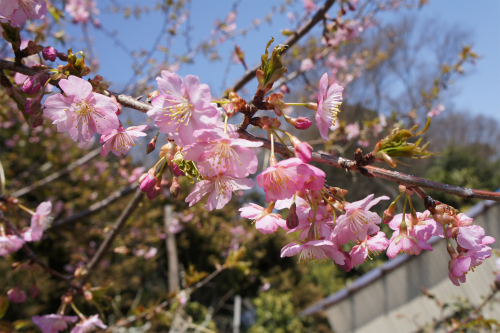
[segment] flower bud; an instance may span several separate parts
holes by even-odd
[[[174,176],[178,177],[181,176],[185,176],[185,173],[181,170],[180,170],[179,166],[174,163],[172,163],[171,168],[171,172],[172,172]]]
[[[312,121],[309,118],[305,117],[299,117],[297,118],[291,118],[289,122],[291,124],[297,129],[303,130],[307,129],[312,125]]]
[[[297,215],[296,212],[296,204],[294,201],[290,207],[290,210],[286,220],[286,225],[288,229],[292,229],[296,228],[299,224],[299,220]]]
[[[43,119],[41,115],[42,114],[36,114],[32,116],[31,116],[29,120],[31,128],[35,128],[41,126],[43,123]]]
[[[166,156],[166,160],[170,163],[173,159],[176,153],[176,145],[173,141],[169,141],[169,142],[161,147],[161,152],[160,150],[159,157],[161,158]]]
[[[45,47],[43,51],[42,50],[42,55],[44,59],[44,60],[53,62],[55,61],[57,57],[57,53],[58,53],[56,49],[50,46],[49,47]]]
[[[181,188],[178,182],[177,177],[174,176],[172,182],[172,184],[170,188],[170,192],[173,197],[176,198],[179,196],[181,189]]]
[[[67,54],[58,52],[57,55],[58,58],[62,61],[68,61],[68,56]]]
[[[290,90],[286,84],[282,84],[280,87],[280,90],[283,94],[288,93],[286,94],[290,93]]]
[[[296,157],[300,158],[304,163],[308,163],[312,160],[312,156],[311,152],[313,148],[308,144],[304,142],[302,142],[297,138],[293,135],[290,140],[295,150],[294,152]]]
[[[7,292],[8,296],[8,299],[13,303],[23,303],[26,299],[26,295],[23,291],[19,289],[19,286],[14,287],[16,288],[11,289]]]
[[[242,98],[236,93],[234,92],[230,92],[228,96],[234,109],[234,112],[238,112],[239,111],[247,105],[246,101]]]
[[[152,190],[148,192],[147,196],[150,201],[151,201],[158,196],[161,192],[161,187],[159,185],[155,185],[155,186]]]
[[[382,220],[384,224],[386,224],[390,222],[394,218],[394,214],[396,207],[396,201],[395,201],[390,204],[389,208],[384,211]]]
[[[155,148],[156,142],[158,137],[156,136],[149,142],[151,143],[148,143],[146,152],[148,153],[146,154],[150,154],[153,150],[154,152]]]
[[[143,174],[140,178],[139,180],[140,186],[141,191],[145,193],[149,192],[154,187],[156,183],[156,179],[155,174],[154,176],[155,171],[154,169],[150,169],[147,174]],[[145,177],[143,176],[146,175]]]
[[[90,300],[91,302],[93,298],[93,294],[88,290],[85,290],[84,292],[84,296],[86,300],[90,302]]]
[[[38,74],[35,75],[27,78],[24,82],[22,88],[23,92],[29,95],[32,95],[38,92],[42,85],[41,78],[42,77]]]

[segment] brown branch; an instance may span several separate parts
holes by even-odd
[[[368,170],[374,176],[392,181],[396,183],[411,187],[420,187],[427,188],[442,192],[451,194],[468,199],[482,199],[500,201],[500,193],[460,187],[436,182],[413,176],[396,171],[389,170],[373,166],[365,166],[364,168]],[[360,172],[355,161],[330,155],[313,152],[312,157],[313,161],[329,165],[338,168]],[[153,108],[150,104],[137,101],[132,97],[123,95],[118,95],[117,100],[124,106],[144,112]],[[0,59],[0,69],[7,69],[19,72],[28,75],[34,75],[36,72],[22,65],[17,65],[13,63]],[[263,147],[270,149],[270,142],[268,139],[257,137],[245,131],[239,131],[241,137],[250,141],[263,142]],[[278,143],[275,143],[275,151],[282,156],[287,156],[285,147]],[[293,151],[293,147],[289,147],[289,151]]]
[[[335,2],[335,0],[327,0],[310,19],[306,22],[289,37],[283,44],[287,45],[289,46],[288,51],[294,45],[319,22],[323,19],[325,14]],[[238,81],[231,88],[227,89],[227,92],[236,91],[240,90],[245,84],[255,77],[256,71],[260,68],[260,64],[254,67],[250,70],[246,72],[242,78]],[[283,54],[287,51],[286,50],[281,53]]]
[[[67,224],[74,223],[91,215],[99,211],[121,198],[133,192],[138,186],[137,181],[132,184],[124,187],[118,190],[113,192],[104,199],[91,205],[90,207],[78,213],[64,219],[57,220],[53,222],[51,228],[58,227]]]
[[[139,189],[137,189],[133,198],[128,204],[125,209],[116,221],[104,240],[99,247],[94,255],[86,266],[87,271],[85,276],[84,275],[80,284],[83,286],[89,277],[92,271],[93,271],[103,258],[111,244],[114,240],[127,220],[138,206],[143,197],[143,192]]]
[[[56,172],[48,176],[41,180],[33,182],[34,183],[11,194],[11,196],[18,197],[28,193],[35,189],[63,176],[63,175],[67,174],[77,167],[84,164],[99,154],[101,148],[97,148],[69,165],[63,169]]]
[[[399,184],[411,187],[421,187],[451,194],[468,199],[476,198],[489,200],[500,201],[500,193],[496,192],[486,191],[460,187],[436,182],[395,171],[385,169],[373,166],[365,166],[366,169],[371,172],[374,176],[392,181]],[[332,166],[338,168],[348,170],[359,171],[355,161],[331,155],[313,152],[312,157],[313,161]],[[264,148],[270,149],[271,145],[269,140],[265,138],[257,137],[245,131],[239,131],[240,137],[250,141],[262,142]],[[275,143],[275,152],[284,157],[288,156],[285,147],[279,143]],[[288,149],[293,152],[294,148],[288,145]]]
[[[73,276],[66,276],[56,271],[49,267],[46,263],[39,259],[36,255],[27,244],[28,243],[24,242],[23,247],[24,250],[30,259],[35,262],[50,274],[55,277],[64,281],[72,288],[79,289],[79,287],[73,284],[71,281],[73,278]],[[17,237],[23,239],[23,236],[21,234],[8,218],[4,214],[0,209],[0,220],[2,220]]]

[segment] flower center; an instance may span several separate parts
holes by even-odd
[[[299,258],[298,263],[304,263],[302,264],[308,263],[312,260],[314,260],[317,264],[317,262],[321,262],[325,263],[328,262],[328,258],[320,247],[312,246],[307,247],[309,248],[304,249],[301,253]]]
[[[360,231],[363,231],[366,226],[366,225],[370,224],[373,220],[364,210],[357,208],[351,215],[351,219],[350,228],[352,232],[356,233]]]
[[[268,174],[268,180],[265,185],[267,190],[277,190],[279,193],[286,185],[286,189],[289,190],[290,183],[296,184],[287,173],[287,172],[280,167],[278,167],[273,171]]]
[[[169,117],[171,120],[176,122],[177,128],[182,122],[187,126],[192,115],[192,111],[194,110],[194,107],[185,96],[184,98],[180,98],[180,100],[165,100],[175,105],[162,108],[165,110],[168,110],[169,114],[168,113],[164,114]],[[178,131],[178,128],[175,130]]]

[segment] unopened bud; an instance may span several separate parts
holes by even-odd
[[[239,111],[246,106],[247,102],[236,93],[234,92],[230,92],[228,96],[230,101],[234,108],[234,112],[238,112]]]
[[[303,130],[307,129],[312,125],[312,121],[309,118],[305,117],[300,117],[296,118],[290,118],[290,121],[287,121],[291,124],[297,129]]]
[[[58,53],[56,49],[50,46],[49,47],[45,47],[42,53],[43,58],[47,61],[47,60],[53,62],[55,61],[57,57],[57,53]]]
[[[146,154],[149,154],[155,150],[155,148],[156,142],[158,137],[156,136],[148,143],[146,152],[148,153]]]
[[[384,211],[382,221],[386,224],[392,221],[396,207],[396,201],[395,201],[390,204],[389,208]]]
[[[293,135],[290,140],[294,148],[294,152],[295,156],[301,159],[304,163],[308,163],[312,160],[312,156],[311,152],[313,148],[308,144],[304,142],[302,142],[297,138]]]
[[[43,119],[40,113],[35,115],[31,116],[29,120],[31,128],[35,128],[41,126],[43,123]]]
[[[299,220],[297,215],[296,212],[296,204],[294,201],[290,207],[289,213],[286,220],[286,225],[288,229],[292,229],[296,228],[299,224]]]
[[[89,290],[85,290],[84,293],[85,299],[90,302],[91,301],[93,300],[93,295]]]
[[[160,158],[165,157],[168,162],[172,161],[176,153],[176,144],[172,141],[171,141],[166,144],[162,146],[159,155]]]
[[[157,181],[157,180],[155,176],[155,171],[154,169],[150,169],[147,174],[143,174],[139,179],[140,188],[142,192],[146,193],[152,190],[155,185]]]
[[[159,184],[157,184],[147,195],[148,199],[152,201],[155,198],[161,193],[161,188]],[[160,183],[161,185],[161,182]]]
[[[58,52],[57,55],[58,58],[62,61],[68,61],[68,56],[67,54]]]
[[[286,84],[282,84],[280,87],[280,90],[283,94],[288,93],[286,94],[290,93],[290,90]]]
[[[172,182],[172,184],[170,188],[170,192],[173,197],[176,198],[179,196],[181,189],[181,188],[178,182],[177,177],[174,176]]]
[[[62,296],[61,297],[61,301],[66,304],[68,305],[72,303],[72,295],[68,293],[69,294],[66,294]]]

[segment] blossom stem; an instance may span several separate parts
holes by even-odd
[[[417,220],[416,212],[415,210],[412,203],[411,196],[408,196],[408,200],[410,205],[411,216],[412,216],[410,225],[411,227],[415,226],[413,225],[414,221],[416,224]]]
[[[336,209],[338,209],[333,206],[333,205],[326,197],[322,192],[321,194],[326,203],[332,207],[333,211],[334,223],[334,227],[336,224]]]
[[[76,307],[72,301],[71,306],[72,308],[82,320],[86,320],[87,319]]]
[[[274,140],[272,132],[270,136],[271,146],[271,156],[274,156]]]
[[[280,136],[273,130],[276,128],[272,127],[270,129],[273,133],[278,139],[280,142],[286,149],[289,155],[289,156],[293,156],[293,155],[290,150],[289,150],[287,146]]]
[[[166,156],[165,156],[161,158],[155,165],[152,169],[154,169],[156,173],[156,170],[156,169],[161,162],[165,159],[166,159]]]
[[[228,100],[224,101],[218,101],[214,100],[216,101],[211,101],[211,103],[215,103],[224,105],[227,104],[228,104],[232,102]]]
[[[19,203],[18,204],[17,203],[18,207],[22,209],[32,215],[35,215],[35,212],[34,212],[28,208],[23,205]]]
[[[408,199],[408,195],[405,196],[405,201],[403,210],[402,223],[405,223],[405,218],[407,205]]]
[[[228,134],[227,133],[227,127],[228,121],[228,117],[229,116],[225,115],[224,128],[224,133]]]
[[[311,103],[287,103],[289,102],[285,103],[290,106],[302,106],[306,107]]]

